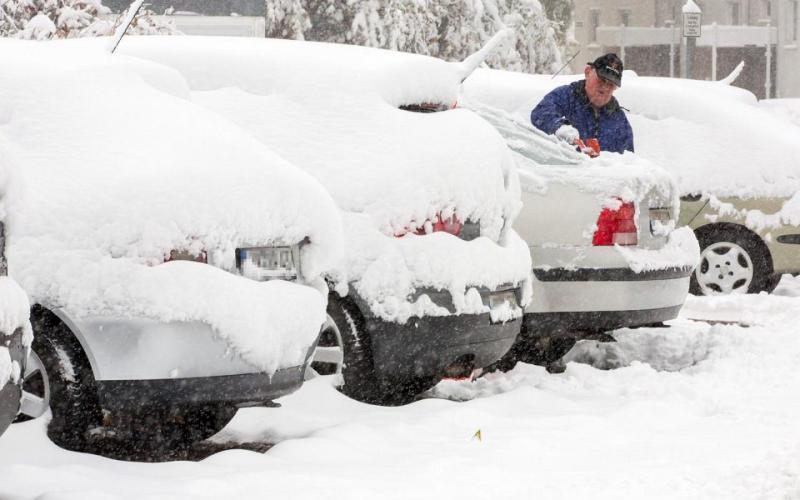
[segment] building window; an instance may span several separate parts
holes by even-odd
[[[597,43],[597,30],[600,25],[600,10],[591,10],[590,12],[589,27],[589,43]]]
[[[739,25],[741,20],[740,17],[740,6],[739,2],[730,2],[729,5],[729,19],[731,25]]]
[[[762,3],[762,10],[764,18],[769,19],[771,19],[772,15],[772,4],[771,0],[763,0]]]
[[[791,23],[791,31],[790,29],[792,35],[791,40],[793,42],[797,42],[798,38],[798,11],[800,2],[797,0],[793,0],[791,3],[792,12]]]
[[[619,11],[620,23],[622,26],[626,26],[626,27],[630,25],[630,17],[631,11],[628,9],[620,9]]]

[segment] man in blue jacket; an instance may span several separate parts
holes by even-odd
[[[634,151],[633,134],[632,129],[623,109],[612,95],[621,85],[623,63],[616,54],[609,53],[587,64],[584,72],[585,79],[554,89],[544,97],[531,113],[531,123],[546,133],[555,135],[569,144],[576,144],[578,140],[598,139],[602,151],[611,151],[621,153],[625,151]]]

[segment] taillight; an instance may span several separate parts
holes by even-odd
[[[455,214],[443,220],[441,214],[438,214],[433,221],[427,221],[421,226],[415,229],[408,229],[395,233],[395,237],[401,237],[407,234],[423,235],[438,232],[445,232],[453,235],[459,237],[464,226],[462,222],[457,218]]]
[[[604,208],[600,214],[597,221],[597,228],[594,234],[592,242],[594,246],[599,246],[622,245],[629,246],[638,244],[638,236],[635,221],[635,206],[633,202],[621,202],[621,206],[617,209]]]
[[[169,255],[165,258],[164,262],[177,261],[191,261],[203,263],[207,263],[207,251],[202,251],[198,254],[193,253],[185,250],[171,250]]]

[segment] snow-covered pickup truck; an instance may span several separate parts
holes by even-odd
[[[676,317],[686,298],[691,274],[698,257],[697,241],[689,229],[674,230],[679,208],[677,186],[666,171],[633,154],[604,153],[594,160],[530,125],[529,114],[536,102],[529,102],[532,75],[490,70],[477,70],[464,84],[464,106],[474,110],[497,128],[513,151],[520,169],[523,208],[514,226],[529,245],[533,263],[533,300],[526,309],[523,330],[519,341],[500,365],[505,369],[518,360],[542,364],[556,363],[578,340],[621,327],[662,322]]]
[[[329,278],[332,289],[317,367],[324,372],[343,370],[343,392],[360,400],[385,404],[405,403],[446,376],[462,376],[493,363],[508,351],[519,331],[523,305],[529,298],[530,260],[527,247],[511,226],[520,207],[518,179],[510,151],[490,125],[469,110],[451,109],[457,98],[461,82],[485,51],[459,65],[417,55],[352,46],[283,40],[186,37],[131,37],[120,44],[120,53],[153,60],[177,69],[188,79],[193,99],[243,127],[265,144],[319,179],[339,205],[344,222],[345,257]],[[444,109],[429,115],[424,111]]]
[[[24,381],[23,415],[29,419],[53,411],[47,434],[62,447],[93,450],[98,441],[132,443],[140,451],[167,449],[200,440],[220,430],[241,406],[265,404],[300,387],[325,317],[327,289],[321,276],[341,254],[341,224],[334,202],[316,180],[277,156],[237,126],[190,102],[185,80],[175,71],[149,62],[113,55],[92,46],[0,40],[0,57],[5,63],[0,79],[0,157],[16,187],[5,206],[9,274],[19,282],[34,304],[31,315],[35,338]]]

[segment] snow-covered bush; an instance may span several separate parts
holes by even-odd
[[[569,19],[564,17],[563,3],[569,6],[569,0],[549,0],[546,8],[560,16],[556,23],[547,18],[545,7],[537,0],[423,0],[367,0],[356,2],[345,0],[280,0],[267,2],[267,36],[355,44],[429,55],[449,60],[460,60],[475,52],[503,27],[514,27],[517,34],[516,42],[493,56],[487,61],[491,67],[530,72],[552,72],[560,66],[562,55],[559,40],[563,40]]]
[[[0,36],[39,40],[55,38],[71,38],[109,35],[113,33],[117,22],[111,15],[111,10],[104,6],[100,0],[0,0]],[[134,20],[129,29],[130,34],[179,34],[172,21],[162,21],[157,19],[150,9],[142,9]]]

